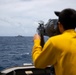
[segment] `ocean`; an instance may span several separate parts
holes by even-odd
[[[1,70],[12,67],[17,66],[21,66],[25,63],[32,63],[31,53],[33,44],[33,37],[20,37],[22,36],[19,37],[15,36],[17,37],[13,36],[15,37],[7,36],[9,37],[5,36],[7,37],[0,37],[0,70]]]

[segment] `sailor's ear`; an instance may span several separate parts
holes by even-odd
[[[63,33],[64,32],[64,28],[62,24],[59,22],[58,21],[58,25],[60,33]]]

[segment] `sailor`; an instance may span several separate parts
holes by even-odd
[[[32,51],[32,56],[33,62],[36,68],[45,68],[49,65],[53,65],[55,70],[55,74],[58,75],[76,75],[76,28],[75,30],[76,24],[76,10],[75,10],[71,8],[65,8],[67,9],[63,9],[60,13],[59,11],[54,13],[58,16],[58,24],[59,30],[61,34],[54,36],[50,37],[45,44],[43,48],[40,46],[41,37],[37,34],[35,34],[33,39],[34,43]]]

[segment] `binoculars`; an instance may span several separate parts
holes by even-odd
[[[50,37],[56,35],[60,34],[58,26],[58,20],[56,19],[49,19],[47,23],[45,25],[43,21],[41,21],[38,23],[39,25],[37,29],[37,31],[39,35],[48,36]]]

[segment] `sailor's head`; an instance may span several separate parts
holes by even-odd
[[[60,22],[63,26],[65,30],[70,29],[75,29],[76,25],[76,10],[69,8],[67,8],[61,11],[62,12],[56,11],[55,12],[56,16],[58,16],[58,22]]]

